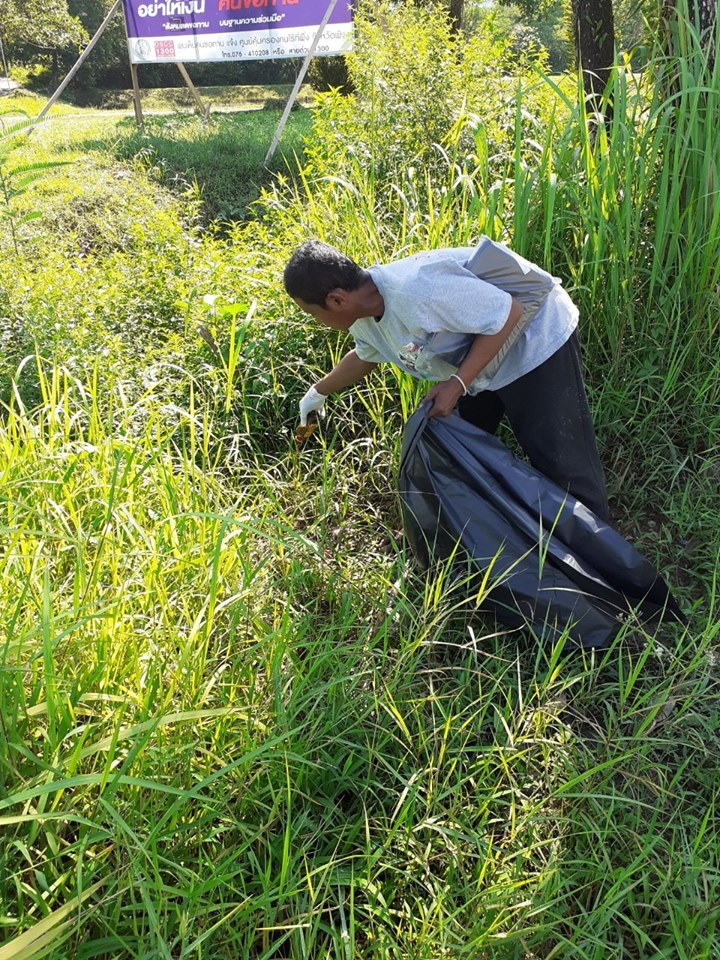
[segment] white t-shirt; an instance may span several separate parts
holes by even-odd
[[[432,335],[441,331],[465,335],[495,334],[503,328],[509,316],[512,300],[510,294],[479,278],[463,266],[476,250],[466,247],[428,251],[384,265],[374,265],[367,270],[384,300],[384,314],[379,320],[369,317],[356,320],[349,329],[358,357],[369,362],[389,361],[420,379],[445,380],[455,368],[432,353]],[[490,363],[487,376],[482,370],[467,388],[473,394],[488,389],[496,390],[507,385],[541,364],[565,343],[577,326],[578,311],[559,283],[550,292],[546,301],[498,365]]]

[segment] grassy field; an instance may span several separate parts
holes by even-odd
[[[194,85],[202,99],[214,110],[233,112],[260,109],[284,109],[292,89],[293,84],[277,84],[273,85],[211,86]],[[192,111],[195,105],[194,97],[186,85],[179,80],[177,87],[157,88],[141,88],[141,103],[143,110],[152,113],[168,113]],[[99,90],[95,92],[98,107],[106,114],[118,111],[134,114],[133,89],[120,90]],[[0,100],[4,110],[13,107],[37,113],[48,99],[18,88]],[[92,110],[86,105],[78,109],[70,96],[62,97],[51,109],[51,115],[56,116],[75,112],[80,109],[83,114],[88,114]],[[311,107],[313,103],[313,92],[308,84],[303,84],[297,97],[298,107]]]
[[[220,223],[250,215],[250,206],[276,173],[287,170],[287,162],[302,152],[302,139],[310,130],[310,112],[302,108],[292,112],[284,129],[280,145],[266,167],[263,162],[275,135],[290,88],[224,88],[222,99],[224,109],[206,122],[195,116],[184,98],[187,90],[148,91],[142,98],[147,113],[142,130],[135,123],[131,102],[120,108],[97,111],[60,103],[53,106],[42,129],[35,132],[33,149],[16,152],[34,160],[37,156],[76,160],[97,154],[144,167],[155,181],[170,184],[175,193],[195,191],[201,202],[199,208],[204,224]],[[40,97],[18,93],[4,103],[5,111],[16,111],[31,119],[45,103]],[[310,95],[307,91],[298,99],[307,104]],[[216,96],[217,91],[206,90],[201,94]]]
[[[204,103],[210,104],[211,112],[220,111],[232,112],[259,109],[284,109],[292,90],[292,84],[273,85],[213,86],[195,86]],[[195,108],[194,96],[184,84],[173,88],[141,88],[141,104],[144,112],[175,112]],[[100,105],[105,109],[133,110],[133,90],[105,91],[100,98]],[[301,87],[296,101],[300,107],[310,107],[313,102],[313,93],[308,84]]]
[[[637,165],[657,158],[665,107],[651,100],[641,121],[618,79],[617,112],[628,111],[606,150],[579,146],[574,107],[548,88],[547,101],[491,100],[484,125],[462,125],[420,160],[410,138],[436,120],[437,107],[411,129],[407,117],[423,94],[414,86],[376,114],[377,140],[363,104],[330,97],[319,111],[296,111],[271,172],[260,166],[280,112],[265,110],[214,117],[208,127],[192,115],[152,118],[140,133],[130,117],[64,109],[25,139],[0,140],[5,197],[0,235],[0,594],[0,920],[2,960],[124,958],[435,960],[463,957],[499,960],[712,960],[720,955],[718,581],[717,313],[708,286],[719,221],[704,189],[716,123],[699,124],[696,100],[678,120],[676,167],[655,166],[641,183]],[[611,650],[589,654],[547,644],[531,630],[509,631],[482,614],[444,579],[419,576],[405,551],[394,485],[402,423],[422,392],[389,369],[333,401],[326,423],[302,449],[293,442],[298,397],[347,346],[307,324],[281,291],[281,264],[301,237],[319,235],[367,259],[468,239],[500,223],[563,277],[581,306],[588,381],[617,524],[667,575],[690,618],[689,627],[621,633]],[[431,73],[451,85],[451,43],[426,13],[388,48],[442,58]],[[529,109],[544,110],[540,139],[521,136]],[[378,74],[383,40],[375,39],[359,60]],[[672,236],[687,258],[678,267]]]

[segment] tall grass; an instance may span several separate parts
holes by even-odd
[[[584,662],[515,634],[494,634],[441,582],[422,584],[407,575],[402,551],[382,549],[385,531],[350,478],[361,475],[365,449],[336,449],[332,459],[291,451],[271,470],[248,472],[239,485],[203,453],[199,427],[213,412],[187,409],[169,430],[153,395],[129,407],[116,395],[109,418],[97,370],[83,382],[40,364],[43,404],[31,412],[14,403],[2,424],[5,549],[0,574],[5,597],[3,667],[0,676],[3,736],[1,821],[5,924],[27,932],[7,943],[3,956],[351,956],[396,957],[469,953],[475,956],[640,956],[670,950],[679,937],[688,956],[702,956],[714,939],[719,878],[712,812],[717,795],[717,685],[709,653],[717,638],[717,617],[710,611],[701,637],[681,636],[675,649],[647,646],[634,656],[621,645],[597,661]]]
[[[20,239],[29,256],[0,264],[0,308],[17,341],[39,346],[11,364],[0,425],[0,868],[1,960],[37,957],[360,958],[371,960],[468,956],[503,960],[716,957],[720,894],[718,847],[718,562],[716,261],[706,255],[718,233],[711,193],[717,159],[702,152],[717,111],[717,75],[695,83],[676,61],[681,93],[669,99],[621,68],[612,80],[616,122],[591,136],[571,82],[554,83],[530,67],[505,87],[501,108],[489,119],[480,100],[456,98],[445,131],[399,166],[383,164],[376,130],[348,127],[348,105],[329,95],[314,113],[316,139],[295,179],[277,181],[249,223],[233,226],[226,239],[200,234],[187,197],[173,200],[146,163],[117,165],[109,150],[123,127],[80,130],[90,202],[65,167],[35,200],[45,210]],[[692,618],[688,628],[619,638],[611,650],[591,655],[549,646],[530,631],[508,631],[476,611],[447,576],[420,577],[405,554],[393,486],[402,421],[419,401],[417,385],[388,370],[333,402],[326,425],[301,449],[290,439],[298,395],[347,345],[306,328],[279,291],[282,258],[310,232],[342,245],[362,260],[383,259],[432,245],[471,243],[481,231],[503,239],[562,275],[582,307],[588,378],[621,526],[666,570]],[[353,128],[357,151],[326,156],[317,145],[333,123],[338,136]],[[78,235],[60,237],[61,197],[78,221]],[[446,28],[427,15],[423,57]],[[115,178],[133,199],[134,221],[107,182]],[[660,59],[652,69],[669,78],[672,62]],[[68,132],[59,153],[78,148]]]
[[[116,394],[109,417],[97,369],[83,382],[40,363],[43,404],[33,412],[13,403],[2,426],[5,547],[0,576],[7,603],[3,616],[1,853],[6,926],[28,932],[6,944],[3,956],[339,956],[403,957],[413,955],[636,957],[669,950],[679,937],[688,956],[712,955],[719,878],[712,812],[717,796],[717,684],[709,654],[717,639],[717,616],[710,610],[701,636],[676,636],[677,647],[618,648],[587,663],[518,635],[490,632],[448,585],[413,580],[400,549],[382,549],[386,534],[350,477],[361,476],[365,449],[337,449],[332,459],[291,451],[272,469],[249,471],[239,485],[203,453],[199,427],[213,411],[189,408],[170,430],[152,393],[129,407]]]

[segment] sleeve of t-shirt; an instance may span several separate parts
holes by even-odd
[[[414,303],[406,302],[408,312],[412,312],[414,323],[429,332],[447,331],[474,334],[495,334],[501,330],[509,317],[512,301],[510,294],[483,280],[464,268],[460,262],[449,259],[425,264],[417,271],[416,282],[407,285],[403,291],[404,298]]]
[[[377,363],[384,362],[385,358],[371,345],[358,338],[354,338],[355,350],[356,354],[361,360],[372,363]]]

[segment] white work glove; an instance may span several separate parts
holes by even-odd
[[[321,394],[316,390],[315,386],[311,386],[307,392],[299,402],[300,420],[301,426],[306,426],[308,414],[314,411],[321,417],[325,417],[324,403],[325,405],[326,395]]]

